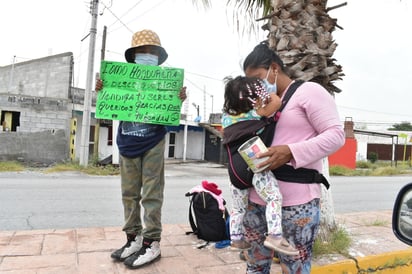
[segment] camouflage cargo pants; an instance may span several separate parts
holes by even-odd
[[[121,189],[125,223],[122,230],[127,233],[141,235],[146,238],[160,241],[162,228],[161,219],[161,211],[163,202],[164,186],[165,182],[164,175],[164,155],[165,141],[164,139],[140,157],[134,158],[127,158],[120,155]],[[143,223],[142,220],[142,207],[143,209]]]

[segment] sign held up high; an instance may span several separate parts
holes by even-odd
[[[100,76],[103,82],[103,89],[98,93],[96,107],[96,118],[167,125],[179,125],[180,119],[181,101],[179,97],[179,93],[183,85],[184,70],[176,68],[140,65],[128,63],[106,61],[102,61]]]

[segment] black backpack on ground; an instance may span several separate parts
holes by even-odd
[[[217,201],[210,193],[206,192],[189,192],[184,195],[190,197],[189,214],[189,221],[192,229],[193,230],[185,234],[195,234],[198,238],[208,242],[211,241],[216,242],[230,239],[228,227],[229,214],[226,207],[225,208],[224,212],[220,209]]]

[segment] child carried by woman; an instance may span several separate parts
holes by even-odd
[[[273,117],[281,105],[281,99],[274,93],[269,93],[264,82],[257,78],[250,78],[239,76],[235,78],[226,78],[222,124],[224,129],[236,124],[244,121],[259,120],[263,117]],[[282,237],[281,213],[282,205],[282,197],[274,174],[269,170],[265,170],[254,174],[252,184],[258,194],[266,203],[267,234],[264,244],[267,247],[281,253],[288,255],[299,255],[299,252]],[[230,226],[231,242],[231,247],[239,249],[245,249],[251,246],[244,239],[243,218],[248,204],[249,194],[249,189],[240,189],[236,187],[231,183],[232,206]]]

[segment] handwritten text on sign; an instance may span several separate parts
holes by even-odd
[[[178,95],[183,85],[183,81],[184,73],[183,69],[153,66],[149,66],[118,62],[102,61],[101,66],[101,78],[103,82],[103,88],[98,94],[96,108],[96,118],[126,121],[130,121],[168,125],[179,125],[180,119],[181,100]]]

